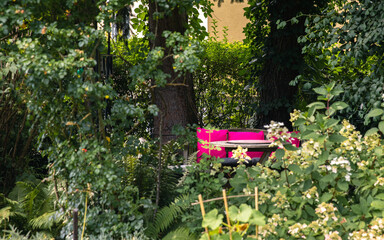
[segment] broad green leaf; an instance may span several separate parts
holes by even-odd
[[[376,147],[374,151],[377,156],[383,156],[383,149],[380,145],[380,147]]]
[[[375,108],[377,109],[372,109],[366,116],[366,118],[374,117],[382,115],[384,112],[382,109]]]
[[[329,141],[336,143],[340,143],[345,141],[346,139],[347,141],[347,138],[337,133],[335,133],[331,135],[330,134]]]
[[[323,194],[320,198],[320,202],[327,202],[332,199],[333,195],[330,193],[327,192]]]
[[[339,120],[335,119],[331,119],[333,118],[326,120],[325,123],[325,127],[327,128],[331,128],[335,126],[339,123]]]
[[[330,107],[336,110],[341,110],[348,107],[348,104],[344,103],[346,102],[339,101],[338,102],[334,102]]]
[[[222,224],[223,216],[222,214],[218,214],[218,210],[216,209],[214,209],[205,215],[205,216],[203,220],[202,225],[204,227],[208,227],[213,230],[216,229]]]
[[[313,91],[320,95],[327,95],[328,93],[326,89],[322,86],[323,87],[314,88]]]
[[[312,139],[316,140],[320,135],[317,133],[310,130],[309,130],[305,132],[304,132],[302,136],[303,139],[307,140]]]
[[[337,184],[338,188],[343,191],[348,191],[349,188],[349,184],[347,182],[339,180],[339,182]]]
[[[283,146],[285,147],[284,148],[288,150],[289,151],[296,151],[299,149],[297,147],[291,144],[287,144]]]
[[[326,106],[324,102],[314,102],[306,106],[309,108],[315,107],[313,108],[317,109],[322,109],[326,108]]]
[[[240,211],[237,217],[237,220],[241,222],[248,222],[253,210],[249,205],[245,204],[241,204],[239,209]]]
[[[228,210],[228,213],[231,220],[236,221],[236,220],[238,217],[239,212],[239,208],[238,207],[233,205],[234,206],[230,206]]]
[[[372,135],[378,132],[378,129],[374,127],[374,128],[369,129],[365,134],[365,137]]]
[[[280,160],[284,157],[285,153],[284,149],[277,149],[275,153],[276,158],[279,160]]]
[[[375,208],[376,209],[380,209],[380,210],[384,209],[384,201],[379,200],[375,200],[371,203],[371,207]]]
[[[297,165],[295,164],[291,164],[288,168],[289,170],[297,174],[301,174],[302,173],[302,169]]]
[[[362,213],[360,206],[361,205],[356,204],[351,206],[352,211],[356,214],[361,215]]]
[[[256,210],[253,210],[250,218],[249,221],[250,224],[254,224],[260,226],[264,226],[266,224],[265,220],[265,216],[260,212]]]
[[[380,131],[384,134],[384,121],[380,121],[382,122],[379,122],[378,127]]]
[[[311,206],[307,205],[305,205],[305,211],[310,215],[314,217],[316,216],[316,212],[315,211]]]
[[[294,127],[295,125],[296,127],[301,125],[304,124],[305,124],[306,120],[302,118],[297,119],[294,123]]]
[[[384,200],[384,193],[381,193],[377,195],[374,197],[377,199]]]

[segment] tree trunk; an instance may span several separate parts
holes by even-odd
[[[289,128],[291,128],[290,117],[289,113],[293,110],[295,102],[297,90],[297,86],[289,86],[289,82],[299,75],[304,63],[303,55],[301,51],[302,47],[296,40],[300,35],[304,35],[304,17],[299,18],[299,23],[293,24],[288,21],[286,26],[282,29],[277,29],[276,20],[289,20],[301,13],[312,13],[318,11],[319,7],[327,3],[323,0],[316,0],[312,1],[306,0],[277,0],[269,2],[268,9],[269,19],[271,30],[265,42],[264,49],[265,56],[263,69],[260,76],[259,81],[260,104],[257,119],[257,126],[261,127],[268,123],[272,120],[282,122]]]
[[[153,100],[160,110],[159,115],[154,120],[154,137],[159,137],[160,129],[161,128],[162,142],[164,143],[175,138],[175,136],[172,132],[172,128],[177,125],[185,126],[189,124],[197,123],[197,112],[194,99],[193,82],[191,74],[185,74],[181,77],[177,77],[177,75],[173,69],[173,58],[165,58],[161,67],[163,71],[171,76],[167,81],[169,83],[164,87],[158,87],[153,90]],[[165,39],[162,35],[164,31],[179,32],[183,34],[185,32],[185,28],[187,21],[186,13],[180,12],[178,8],[174,9],[170,15],[166,15],[162,18],[155,20],[153,16],[155,12],[162,12],[163,10],[157,5],[156,1],[150,1],[149,6],[149,25],[150,31],[156,36],[150,43],[152,48],[157,47],[163,47],[166,55],[171,53],[171,49],[165,47]],[[159,121],[161,117],[163,121]]]

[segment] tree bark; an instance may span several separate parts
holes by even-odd
[[[265,56],[263,69],[259,78],[259,84],[260,102],[257,120],[257,127],[262,127],[266,124],[269,124],[271,120],[282,122],[289,128],[291,128],[290,117],[289,113],[293,110],[296,100],[297,86],[289,86],[290,81],[300,74],[300,71],[305,63],[302,53],[302,47],[297,41],[298,37],[305,34],[304,17],[299,18],[298,24],[291,24],[290,19],[297,16],[300,13],[313,13],[319,10],[320,6],[326,5],[326,1],[322,0],[270,0],[268,8],[269,19],[271,30],[265,42],[264,49]],[[282,29],[277,29],[276,20],[288,20],[287,25]]]
[[[172,132],[172,128],[177,125],[185,126],[189,124],[197,123],[197,112],[194,99],[193,82],[191,74],[185,74],[181,77],[177,76],[173,69],[173,57],[169,57],[164,59],[161,67],[164,72],[169,74],[171,76],[167,80],[168,84],[164,87],[156,87],[153,92],[153,101],[158,107],[160,111],[159,115],[154,120],[154,137],[159,137],[160,128],[162,128],[161,134],[163,144],[176,137]],[[156,1],[150,1],[149,6],[149,28],[155,37],[150,42],[152,48],[157,47],[162,47],[165,51],[165,56],[171,53],[171,49],[166,47],[165,43],[165,39],[162,35],[164,31],[179,32],[183,34],[187,23],[187,15],[176,7],[169,15],[165,15],[163,18],[157,19],[154,18],[154,13],[164,11],[158,6]],[[162,121],[159,120],[163,117]]]

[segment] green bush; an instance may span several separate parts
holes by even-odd
[[[257,94],[255,89],[250,81],[251,68],[249,64],[251,57],[250,51],[248,45],[240,42],[236,42],[230,43],[226,41],[217,41],[214,37],[203,42],[204,51],[200,58],[201,63],[199,67],[193,74],[194,79],[196,102],[198,110],[199,126],[205,126],[209,124],[220,128],[239,127],[248,127],[250,124],[250,120],[253,115],[252,106],[257,99]]]

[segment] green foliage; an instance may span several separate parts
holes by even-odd
[[[384,6],[382,2],[358,1],[330,1],[327,10],[322,14],[314,16],[309,16],[306,21],[306,35],[298,40],[305,45],[303,51],[308,54],[308,62],[310,66],[308,70],[308,74],[303,77],[307,83],[307,88],[314,86],[320,85],[325,82],[336,81],[343,85],[345,92],[341,99],[351,106],[341,113],[342,116],[348,119],[360,129],[364,131],[377,124],[377,119],[373,119],[368,121],[364,121],[364,116],[372,109],[380,106],[383,92],[382,85],[382,77],[383,67],[382,62],[383,50],[380,46],[382,45],[383,37],[380,30],[383,26],[383,21],[380,20],[384,18],[382,10]],[[364,124],[369,124],[369,126],[364,126]]]
[[[261,226],[265,225],[264,217],[259,211],[254,209],[248,205],[243,203],[239,208],[236,206],[230,206],[228,212],[230,224],[224,219],[222,214],[218,214],[218,210],[214,209],[207,213],[204,218],[202,222],[202,226],[209,229],[208,233],[203,234],[200,239],[209,239],[208,235],[213,239],[243,239],[247,236],[247,239],[251,239],[251,235],[247,234],[247,232],[251,226],[256,225]],[[224,225],[227,228],[223,228]]]
[[[28,121],[25,129],[30,128],[37,135],[36,146],[49,161],[49,180],[56,188],[55,217],[63,220],[64,225],[61,232],[61,238],[71,237],[73,230],[72,209],[79,208],[79,218],[85,225],[79,224],[79,231],[89,238],[96,238],[102,235],[111,238],[121,238],[134,233],[141,235],[147,214],[152,213],[155,188],[152,187],[159,182],[153,177],[164,172],[164,190],[161,194],[166,197],[166,189],[172,189],[175,183],[175,177],[167,173],[167,165],[176,162],[174,145],[163,148],[164,153],[159,153],[155,144],[138,140],[141,136],[146,137],[150,136],[148,120],[158,113],[158,107],[149,104],[150,91],[155,87],[164,86],[168,75],[158,68],[164,58],[179,56],[183,61],[174,64],[180,73],[187,71],[191,72],[198,65],[198,59],[194,56],[199,50],[198,42],[190,39],[188,34],[167,33],[167,44],[173,51],[165,53],[163,48],[155,48],[148,52],[148,40],[135,39],[128,43],[129,54],[123,53],[120,45],[116,43],[115,52],[128,57],[128,65],[119,65],[120,81],[127,77],[127,83],[113,82],[101,74],[100,53],[106,52],[103,46],[111,22],[115,21],[114,14],[126,6],[130,2],[115,0],[104,2],[63,0],[59,1],[7,1],[0,2],[0,25],[0,61],[5,68],[1,69],[2,91],[10,89],[23,108],[18,108],[18,116],[25,117]],[[32,222],[32,227],[47,227],[41,223],[49,218],[51,211],[46,211]],[[188,1],[181,4],[188,11],[204,2]],[[11,219],[10,208],[4,208],[4,218]],[[138,176],[149,181],[135,187],[135,182],[139,181]],[[120,92],[113,88],[119,85],[129,85]],[[170,4],[173,10],[177,5],[173,2],[159,2],[159,4]],[[22,214],[29,214],[28,209],[22,209]],[[158,202],[164,205],[169,202],[164,197],[164,202]],[[96,26],[104,22],[104,28]],[[196,11],[191,10],[191,15],[195,16]],[[18,83],[10,87],[12,81]],[[146,16],[139,16],[143,21]],[[140,102],[146,96],[146,101]],[[2,92],[3,96],[9,94]]]
[[[255,88],[248,82],[250,77],[250,67],[249,63],[251,56],[248,45],[238,42],[231,43],[224,41],[217,41],[214,37],[203,43],[204,51],[200,57],[200,66],[194,73],[195,97],[198,110],[199,126],[205,126],[209,124],[220,128],[241,127],[246,127],[250,125],[249,121],[253,114],[252,107],[257,97]]]
[[[1,208],[0,213],[0,224],[2,227],[2,232],[5,233],[12,226],[16,227],[19,231],[29,232],[34,234],[38,232],[44,233],[47,236],[54,236],[58,234],[62,226],[63,219],[56,215],[54,189],[53,185],[42,182],[32,176],[30,176],[21,181],[17,182],[15,187],[12,190],[7,197],[3,196],[0,205]]]
[[[364,234],[382,235],[383,213],[382,197],[384,190],[384,185],[381,170],[383,164],[383,140],[376,134],[364,137],[346,120],[340,121],[334,118],[338,112],[346,108],[347,104],[337,101],[337,97],[344,91],[333,83],[314,89],[318,96],[318,101],[308,105],[307,112],[296,111],[291,115],[294,127],[300,130],[298,134],[281,134],[281,128],[275,129],[270,129],[270,135],[277,135],[279,139],[273,143],[283,147],[265,165],[259,165],[249,168],[240,165],[236,170],[236,175],[230,180],[233,195],[251,191],[257,186],[259,190],[259,211],[267,217],[266,225],[260,228],[260,235],[268,239],[295,239],[304,237],[314,239],[332,237],[336,239],[360,239]],[[301,147],[297,149],[284,144],[291,136],[298,137],[301,141]],[[370,116],[378,115],[381,111],[374,111]],[[239,199],[238,204],[246,200]],[[377,231],[372,229],[381,229]]]

